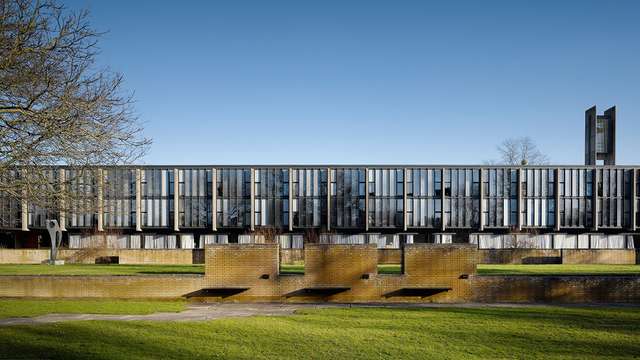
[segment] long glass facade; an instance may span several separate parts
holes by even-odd
[[[292,169],[291,184],[292,194],[293,228],[317,228],[322,226],[326,226],[326,215],[327,199],[327,169]]]
[[[250,168],[222,168],[217,170],[217,207],[217,227],[248,227],[251,223],[250,217],[251,213],[251,206],[250,202],[251,198],[251,172]]]
[[[444,203],[444,211],[446,223],[446,227],[457,228],[476,228],[479,224],[479,199],[480,169],[444,169],[444,190],[445,194]]]
[[[339,228],[360,228],[364,227],[365,215],[365,168],[338,168],[336,169],[331,169],[330,193],[331,203],[331,226]]]
[[[103,224],[105,228],[124,228],[136,226],[136,195],[135,191],[136,187],[136,174],[134,169],[118,168],[110,168],[103,171]]]
[[[212,169],[178,169],[179,207],[179,226],[189,228],[203,228],[210,227],[212,222],[212,205],[211,201],[212,195]]]
[[[68,188],[68,193],[72,195],[68,199],[69,204],[65,206],[68,210],[66,217],[66,228],[94,228],[97,224],[97,180],[96,171],[82,170],[65,170],[65,184]]]
[[[48,206],[38,205],[34,203],[28,203],[28,210],[27,223],[29,228],[47,228],[46,220],[50,219],[58,219],[58,213],[56,204],[52,203]],[[36,191],[41,194],[52,194],[60,185],[58,178],[58,171],[51,169],[49,170],[43,170],[36,176],[41,176],[43,180],[46,179],[46,183],[38,181],[42,185]],[[42,200],[43,203],[48,203],[45,197]]]
[[[438,228],[441,226],[442,206],[442,170],[438,169],[412,168],[406,170],[407,205],[407,223],[408,227],[419,228]]]
[[[141,173],[141,223],[142,227],[172,227],[174,214],[174,172],[170,169],[143,169]]]
[[[521,213],[523,226],[528,227],[550,227],[555,225],[555,169],[526,169],[522,171],[523,175],[521,183],[522,198],[523,198]]]
[[[519,170],[514,168],[487,168],[483,173],[483,214],[482,214],[485,227],[492,228],[503,228],[516,227],[518,224],[518,186]]]
[[[250,231],[252,227],[272,227],[282,231],[312,229],[322,230],[385,231],[461,231],[526,228],[554,231],[559,229],[593,231],[600,229],[634,231],[640,221],[640,168],[606,166],[602,167],[584,166],[553,167],[537,166],[510,167],[494,166],[218,166],[163,167],[144,166],[137,167],[109,167],[81,172],[69,169],[52,169],[44,173],[49,180],[49,190],[64,186],[71,193],[63,210],[22,201],[14,194],[0,191],[0,228],[14,230],[29,228],[44,229],[48,219],[65,219],[66,229],[97,230],[99,216],[104,229],[166,231],[193,229],[197,231]],[[14,171],[0,176],[18,180],[21,175]]]
[[[630,210],[631,206],[631,201],[630,197],[631,191],[631,183],[632,173],[621,169],[597,169],[598,174],[598,212],[597,214],[599,226],[603,228],[619,228],[624,226],[628,226],[631,222]]]
[[[594,171],[590,169],[559,169],[559,204],[558,208],[561,228],[591,228],[593,224],[592,202],[593,198],[593,179]]]
[[[397,228],[403,226],[403,197],[404,169],[399,168],[393,169],[372,169],[368,170],[367,178],[368,198],[368,218],[369,226],[375,228]]]
[[[0,189],[0,228],[9,229],[20,229],[22,225],[22,217],[21,213],[22,209],[21,200],[15,195],[4,189]],[[0,175],[2,183],[12,183],[16,181],[20,175],[15,171],[11,171]]]
[[[255,226],[275,227],[282,228],[288,227],[289,223],[289,169],[285,168],[275,169],[254,169],[254,210]]]

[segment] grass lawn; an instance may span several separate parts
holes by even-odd
[[[640,275],[640,265],[591,265],[547,264],[525,265],[515,264],[479,264],[477,269],[478,275]]]
[[[296,275],[300,275],[304,274],[304,263],[297,263],[295,264],[281,264],[280,269],[280,273],[283,274]],[[378,264],[378,274],[401,274],[401,269],[400,265],[392,264]]]
[[[109,359],[152,358],[175,359],[221,358],[240,359],[358,359],[383,358],[412,359],[423,358],[446,359],[485,359],[508,358],[535,359],[594,359],[598,358],[625,359],[637,357],[640,353],[640,310],[627,308],[575,308],[538,307],[534,308],[428,308],[418,309],[388,308],[352,308],[306,309],[293,316],[237,318],[202,322],[125,322],[91,321],[8,327],[0,327],[0,358],[38,358],[63,359],[86,358]]]
[[[479,264],[476,272],[480,275],[640,275],[640,265],[579,265],[557,264],[540,264],[532,265],[510,264]],[[386,264],[380,264],[378,267],[378,274],[400,274],[401,270],[400,265]],[[281,273],[288,274],[304,274],[304,264],[295,264],[293,265],[281,265]]]
[[[0,318],[21,317],[31,317],[48,314],[57,313],[121,314],[148,314],[158,312],[178,312],[185,309],[185,302],[181,300],[163,301],[138,301],[103,299],[53,300],[17,299],[0,299]]]
[[[134,275],[157,274],[204,274],[204,265],[105,265],[83,264],[67,264],[58,266],[44,265],[12,265],[0,264],[0,275]],[[554,264],[531,265],[509,264],[479,264],[478,269],[478,275],[640,275],[640,265],[576,265]],[[304,274],[304,263],[298,263],[290,265],[281,265],[280,270],[282,274]],[[400,274],[400,265],[386,264],[379,264],[377,273],[384,274]]]
[[[83,264],[48,265],[44,264],[25,265],[8,264],[0,264],[0,275],[133,275],[156,274],[204,274],[204,265],[125,265],[115,264],[111,265]]]

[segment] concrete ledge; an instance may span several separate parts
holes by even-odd
[[[562,263],[565,264],[636,264],[636,251],[632,249],[582,249],[578,250],[570,249],[562,250]]]
[[[484,264],[558,264],[562,263],[562,250],[542,249],[478,249],[479,259],[479,263]]]
[[[303,262],[304,260],[304,249],[280,249],[280,263],[283,264],[294,264],[298,262]]]
[[[179,298],[186,294],[203,288],[204,276],[177,275],[173,276],[161,275],[145,275],[143,276],[0,276],[0,297],[69,298],[121,298],[125,299],[142,298],[155,298],[160,299]]]
[[[204,264],[204,249],[61,249],[58,254],[58,258],[68,263],[94,264],[97,258],[118,256],[120,264],[130,264],[132,265],[141,264],[183,265],[194,264]],[[39,264],[44,262],[49,259],[49,249],[0,249],[0,264]]]
[[[620,303],[640,304],[640,276],[477,276],[472,279],[473,289],[472,301],[483,303]]]
[[[377,249],[378,257],[378,264],[401,264],[402,260],[402,249]]]
[[[461,303],[466,302],[489,303],[613,303],[640,304],[640,276],[472,276],[467,280],[470,293],[457,291],[447,291],[429,298],[413,297],[385,297],[384,295],[400,288],[409,286],[416,287],[404,276],[380,276],[354,283],[353,290],[324,298],[312,297],[291,298],[287,299],[284,295],[306,286],[302,276],[280,277],[276,280],[277,293],[261,293],[259,287],[247,295],[238,295],[215,301],[246,302],[365,302],[388,303]],[[97,276],[8,276],[0,276],[0,297],[23,298],[91,298],[160,299],[180,298],[208,287],[204,277],[195,275]],[[443,286],[436,280],[419,285],[425,287]]]

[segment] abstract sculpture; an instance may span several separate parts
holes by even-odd
[[[51,247],[49,263],[54,265],[59,264],[63,264],[63,262],[57,261],[57,253],[58,249],[61,245],[62,239],[62,232],[59,225],[57,220],[47,220],[47,228],[49,232],[51,241]]]

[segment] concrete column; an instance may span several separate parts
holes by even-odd
[[[289,231],[293,231],[293,169],[289,168],[288,172],[289,176],[289,194],[288,201],[289,211],[288,215]]]
[[[141,169],[135,169],[135,192],[136,196],[135,200],[136,218],[136,231],[142,231],[141,224],[142,220],[141,207],[142,203],[141,192],[142,191],[141,184],[141,177],[142,179]]]
[[[479,231],[484,231],[484,225],[485,227],[483,212],[484,214],[484,184],[483,179],[484,181],[485,172],[483,168],[479,169],[479,203]]]
[[[596,168],[592,169],[593,174],[592,176],[593,180],[592,203],[592,209],[593,227],[593,231],[598,231],[598,223],[599,225],[598,216],[599,206],[598,202],[599,180],[599,174]]]
[[[180,211],[179,207],[180,193],[179,182],[180,184],[179,177],[179,170],[174,168],[173,170],[174,178],[174,213],[173,230],[177,232],[180,231],[179,227],[180,221],[179,217]]]
[[[250,230],[253,231],[255,230],[255,206],[254,202],[255,196],[255,175],[254,170],[252,167],[250,170]]]
[[[331,168],[327,168],[327,215],[326,213],[327,219],[327,231],[330,231],[331,213],[331,189],[332,175]]]
[[[365,222],[365,231],[369,231],[369,193],[368,189],[369,185],[368,176],[368,168],[364,168],[365,176]]]
[[[212,231],[217,231],[217,170],[214,168],[211,169],[212,175],[212,200],[211,198],[212,204],[211,208],[212,210]]]
[[[522,184],[522,180],[524,172],[525,171],[521,168],[518,169],[517,184],[517,225],[518,231],[522,231],[522,221],[523,223],[522,215],[523,203]]]
[[[554,218],[555,216],[554,222],[555,220],[555,231],[560,231],[560,188],[559,184],[560,168],[559,170],[558,168],[554,170],[554,187],[555,205]]]
[[[445,231],[446,229],[446,217],[445,219],[446,214],[445,209],[445,174],[446,170],[444,167],[441,171],[441,224],[441,231]]]
[[[20,220],[22,231],[29,231],[29,203],[27,202],[27,198],[29,194],[27,193],[26,184],[22,187],[22,197],[20,200],[20,207],[21,209]],[[23,182],[27,182],[26,177],[27,179],[27,173],[26,169],[21,171]]]
[[[104,177],[102,169],[96,169],[97,183],[97,205],[96,203],[97,209],[97,231],[100,232],[104,230],[103,227],[104,212],[103,195]]]
[[[59,185],[61,186],[60,210],[59,215],[59,223],[61,231],[66,231],[66,209],[65,211],[67,205],[66,200],[67,195],[66,190],[67,192],[66,183],[66,175],[64,169],[59,169],[58,174]]]
[[[636,169],[632,169],[632,179],[631,186],[632,186],[631,193],[631,210],[632,208],[631,215],[631,229],[632,231],[636,231],[637,227],[636,214],[638,210],[637,205],[637,171]]]
[[[407,202],[408,204],[407,197],[407,168],[404,168],[403,171],[403,231],[407,231],[408,225],[408,221]]]

